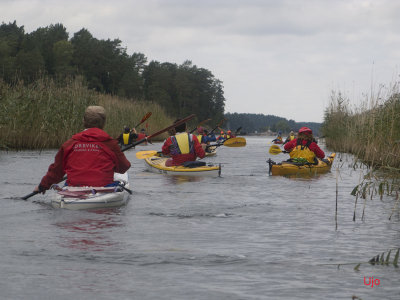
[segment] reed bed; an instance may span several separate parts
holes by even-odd
[[[359,108],[353,108],[349,105],[350,101],[339,92],[332,92],[331,102],[325,113],[324,123],[322,129],[323,134],[325,137],[327,146],[335,151],[344,152],[355,154],[358,158],[372,167],[376,167],[400,170],[400,96],[398,84],[390,87],[381,86],[376,95],[372,96],[367,95]]]
[[[382,85],[375,94],[367,95],[359,107],[351,108],[349,99],[339,92],[332,92],[331,102],[325,113],[324,123],[322,127],[322,132],[325,137],[326,145],[334,151],[352,153],[357,158],[353,165],[354,168],[365,167],[368,172],[360,179],[360,183],[355,187],[351,193],[355,198],[353,221],[355,221],[358,202],[361,198],[363,207],[361,219],[364,219],[366,201],[376,196],[382,199],[384,195],[391,197],[394,201],[393,206],[389,219],[398,211],[400,187],[400,99],[399,86],[396,84],[388,87]]]
[[[59,80],[43,77],[32,84],[26,85],[21,81],[11,85],[0,80],[0,149],[34,149],[57,148],[74,134],[83,130],[83,113],[88,105],[101,105],[105,107],[107,114],[107,120],[105,130],[114,138],[118,137],[125,125],[132,127],[139,123],[145,114],[150,111],[152,115],[142,126],[148,125],[148,134],[159,130],[171,124],[173,119],[167,116],[159,105],[150,102],[136,101],[100,94],[87,88],[82,77]],[[159,136],[160,140],[166,136]]]

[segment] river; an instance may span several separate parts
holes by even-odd
[[[126,206],[111,210],[85,211],[72,211],[50,208],[48,194],[35,196],[26,201],[18,199],[30,193],[45,173],[49,164],[53,161],[56,150],[8,152],[0,152],[0,181],[2,186],[0,204],[0,299],[246,299],[350,299],[354,296],[363,299],[400,299],[399,269],[391,265],[373,265],[365,263],[375,255],[400,247],[399,213],[388,219],[396,199],[389,197],[369,199],[365,202],[365,219],[361,219],[364,200],[358,200],[355,222],[353,218],[355,198],[349,194],[366,170],[352,168],[354,159],[351,155],[337,154],[331,172],[312,178],[288,178],[268,175],[267,158],[279,161],[286,159],[286,154],[272,155],[267,152],[271,138],[247,137],[247,146],[242,148],[219,147],[217,156],[205,160],[223,164],[220,178],[198,178],[194,180],[146,172],[143,161],[135,158],[135,152],[142,150],[160,150],[161,144],[142,146],[127,151],[126,155],[133,165],[129,171],[131,187],[135,192]],[[375,282],[375,286],[369,285],[371,278]],[[338,209],[335,222],[336,200]]]

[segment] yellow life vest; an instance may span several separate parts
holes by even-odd
[[[226,139],[230,139],[232,137],[230,135],[226,135]]]
[[[309,163],[313,163],[315,162],[315,158],[316,156],[314,152],[309,149],[309,147],[308,147],[311,142],[310,142],[305,145],[301,145],[302,141],[298,139],[296,147],[289,153],[289,154],[292,159],[295,158],[302,158],[306,159]]]
[[[129,141],[130,133],[123,133],[123,141],[124,145],[128,145],[129,143]]]
[[[199,143],[201,143],[203,135],[199,135],[197,136]]]
[[[171,153],[172,155],[181,154],[187,154],[193,152],[193,144],[191,136],[192,135],[185,132],[181,133],[179,133],[174,136],[171,136],[172,144]]]
[[[290,141],[294,140],[295,139],[295,135],[290,135],[289,137]]]

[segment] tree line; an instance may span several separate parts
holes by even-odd
[[[130,55],[118,39],[98,40],[85,27],[72,35],[71,39],[65,27],[60,23],[41,28],[29,33],[25,33],[24,26],[19,26],[15,22],[6,24],[2,23],[0,27],[0,78],[7,83],[12,84],[22,81],[26,84],[32,83],[44,76],[49,76],[58,80],[78,76],[83,76],[88,87],[102,93],[123,97],[133,101],[138,100],[156,103],[162,106],[170,116],[185,116],[192,113],[196,113],[198,119],[203,120],[208,118],[217,119],[222,119],[224,112],[225,101],[222,82],[213,75],[211,71],[193,65],[191,61],[185,61],[180,65],[174,63],[153,61],[148,62],[144,54],[136,52]]]
[[[293,120],[288,120],[285,118],[272,115],[257,114],[245,113],[226,113],[225,116],[227,122],[226,126],[232,130],[236,130],[237,128],[241,127],[241,131],[247,133],[261,133],[270,131],[275,132],[281,131],[283,133],[288,133],[292,130],[296,132],[302,127],[304,126],[308,127],[313,130],[314,135],[319,135],[321,123],[311,122],[296,122]]]

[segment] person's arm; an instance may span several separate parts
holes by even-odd
[[[289,142],[284,145],[284,149],[289,152],[291,152],[295,147],[297,143],[297,139],[295,139]]]
[[[123,174],[124,173],[131,167],[131,164],[127,159],[125,155],[121,150],[121,149],[115,141],[116,140],[109,140],[111,141],[105,143],[116,156],[116,165],[114,171],[114,172]]]
[[[204,147],[200,144],[196,136],[194,135],[192,135],[192,140],[194,144],[194,148],[196,156],[202,158],[206,157],[205,156],[205,152],[204,149],[206,145],[204,143]]]
[[[54,162],[50,165],[46,174],[42,179],[40,183],[35,189],[34,191],[43,192],[48,189],[54,184],[56,184],[62,181],[65,174],[65,172],[63,166],[63,165],[64,150],[62,146],[57,153]]]
[[[310,145],[310,150],[314,152],[318,158],[322,159],[326,156],[325,155],[322,149],[314,142],[313,141]]]
[[[171,139],[169,137],[164,143],[162,147],[162,153],[165,155],[169,155],[170,151],[170,147],[172,143]]]

